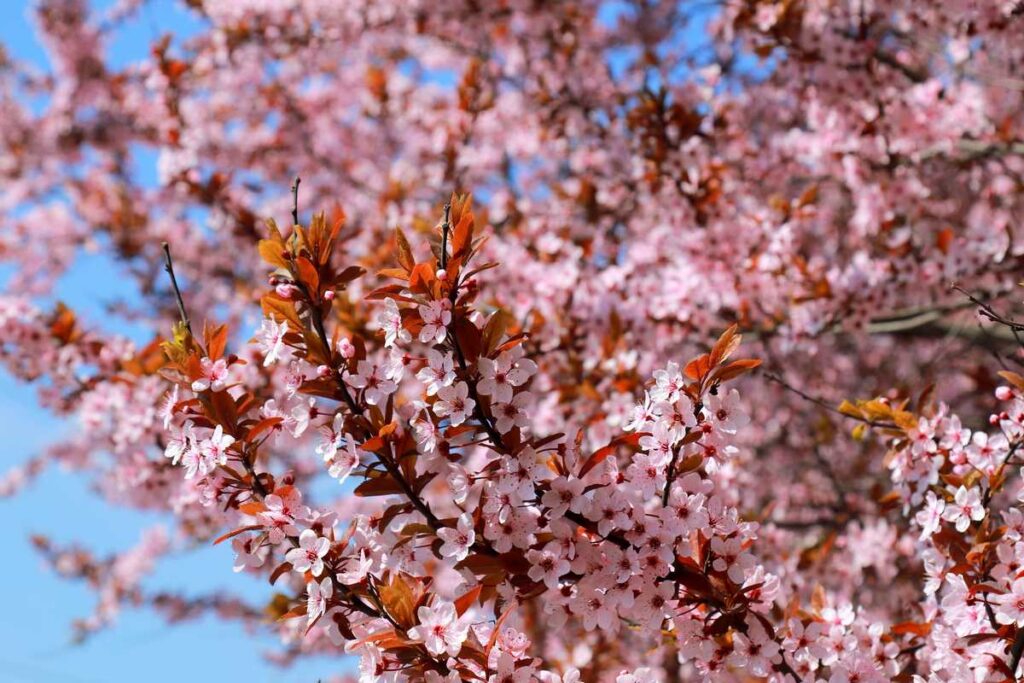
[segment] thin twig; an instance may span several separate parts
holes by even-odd
[[[887,428],[892,428],[897,426],[891,423],[879,422],[854,416],[843,412],[823,399],[810,395],[791,385],[774,373],[765,372],[765,378],[778,384],[785,389],[810,402],[828,411],[846,418],[858,421],[872,427]]]
[[[444,217],[442,225],[442,239],[440,251],[440,265],[442,270],[447,268],[447,249],[450,227],[450,211],[451,207],[450,203],[446,203],[444,207]]]
[[[978,306],[980,314],[992,322],[1005,326],[1009,329],[1020,347],[1024,349],[1024,338],[1021,337],[1020,332],[1024,330],[1024,324],[1014,320],[1004,317],[999,314],[988,304],[982,301],[963,288],[956,284],[952,284],[952,289],[960,292],[966,296],[970,301]]]
[[[162,246],[165,259],[165,270],[169,276],[176,299],[181,320],[190,334],[192,334],[192,330],[181,292],[174,272],[172,259],[168,242],[162,242]]]
[[[301,179],[297,175],[291,188],[293,199],[293,206],[292,211],[293,225],[299,225],[298,208],[298,198],[299,186]]]

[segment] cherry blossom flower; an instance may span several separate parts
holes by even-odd
[[[423,643],[429,653],[435,656],[447,655],[456,656],[460,651],[468,633],[468,627],[457,617],[455,607],[451,602],[439,601],[432,606],[422,606],[417,609],[418,624],[408,630],[408,634],[411,639]]]
[[[264,499],[265,510],[257,515],[259,522],[268,528],[268,537],[271,544],[279,545],[289,536],[299,536],[299,529],[295,523],[296,519],[304,517],[306,513],[301,497],[293,488],[288,495],[271,494]]]
[[[180,389],[179,385],[174,385],[172,389],[166,393],[160,404],[158,412],[161,418],[164,430],[169,430],[172,421],[174,417],[174,410],[179,400]]]
[[[172,464],[177,464],[185,454],[195,449],[193,423],[188,421],[178,430],[170,431],[164,455],[171,460]]]
[[[528,575],[532,580],[544,583],[548,588],[553,589],[557,588],[561,577],[569,572],[571,567],[567,559],[548,550],[530,550],[527,554],[527,559],[531,565]]]
[[[716,396],[709,396],[707,410],[717,429],[729,434],[735,434],[749,423],[749,418],[740,406],[740,395],[734,388],[720,393]]]
[[[323,558],[330,549],[330,542],[327,538],[318,536],[316,532],[311,529],[304,529],[299,537],[299,546],[286,552],[285,559],[291,564],[294,571],[302,573],[309,571],[315,576],[319,576],[324,570]]]
[[[455,374],[453,370],[453,360],[451,355],[434,349],[429,349],[427,353],[427,365],[420,370],[416,376],[426,387],[427,396],[434,396],[443,387],[451,386],[455,379]]]
[[[654,387],[650,390],[651,399],[657,402],[675,403],[679,398],[681,389],[684,383],[683,377],[679,369],[679,365],[674,362],[669,362],[664,369],[660,369],[654,372],[654,376],[656,383]]]
[[[709,520],[705,507],[705,497],[702,493],[688,495],[677,489],[670,495],[670,505],[664,509],[661,518],[663,524],[666,530],[673,534],[681,536],[688,536],[691,532],[705,528]]]
[[[921,455],[934,453],[938,447],[936,442],[934,428],[930,421],[923,417],[919,421],[916,427],[911,430],[908,435],[910,439],[912,452],[916,455]]]
[[[442,557],[460,561],[466,558],[475,540],[472,517],[466,513],[459,516],[456,528],[443,528],[438,530],[437,535],[443,542],[439,551]]]
[[[412,340],[410,333],[404,328],[399,310],[397,304],[394,299],[389,298],[384,301],[384,308],[380,311],[377,321],[379,326],[385,333],[385,346],[390,347],[398,343],[407,343]]]
[[[346,558],[343,564],[343,570],[336,575],[339,582],[345,585],[354,585],[360,583],[366,578],[373,563],[371,559],[364,550],[360,550],[358,557],[352,557]]]
[[[751,554],[743,550],[741,540],[735,537],[726,539],[716,537],[712,539],[711,550],[716,556],[712,566],[718,571],[726,571],[729,577],[734,583],[742,584],[746,577],[747,572],[753,568],[755,560]]]
[[[954,524],[958,532],[964,533],[973,521],[979,521],[985,517],[985,510],[981,503],[980,495],[977,489],[970,489],[960,486],[955,494],[953,502],[945,506],[942,518]]]
[[[475,406],[475,401],[468,397],[468,387],[465,382],[460,382],[452,386],[441,388],[438,393],[438,400],[433,405],[433,411],[438,417],[447,418],[450,425],[455,426],[461,425],[472,413]]]
[[[287,323],[283,321],[276,323],[270,319],[264,319],[260,330],[257,334],[259,347],[264,356],[263,366],[267,367],[279,360],[284,349],[284,338],[288,331]]]
[[[524,385],[536,370],[532,361],[521,359],[519,355],[510,351],[505,351],[493,359],[482,357],[477,361],[481,377],[478,387],[480,393],[491,398],[493,403],[509,404],[512,400],[514,388]]]
[[[351,434],[346,433],[343,438],[345,443],[344,449],[336,450],[332,458],[328,460],[330,476],[338,480],[339,484],[343,483],[352,472],[356,468],[361,464],[361,455],[362,451],[358,449]]]
[[[939,529],[946,505],[944,500],[936,496],[934,492],[929,491],[926,496],[926,500],[924,508],[916,515],[915,519],[921,528],[921,540],[926,540]]]
[[[218,424],[211,435],[199,443],[198,449],[205,462],[205,471],[211,471],[215,465],[223,465],[227,464],[227,450],[235,443],[236,439],[230,435],[224,433],[223,427]]]
[[[992,601],[996,606],[996,620],[1002,624],[1014,624],[1018,626],[1024,626],[1024,577],[1012,581],[1009,592],[993,597]]]
[[[201,361],[201,376],[192,382],[191,387],[194,392],[200,392],[208,390],[216,392],[222,391],[226,387],[226,383],[228,378],[228,367],[225,359],[219,359],[215,361],[204,357]]]
[[[419,342],[424,343],[430,343],[439,344],[443,342],[447,334],[447,327],[451,322],[451,302],[445,298],[439,301],[432,301],[417,307],[424,324],[419,333]]]
[[[347,337],[343,337],[338,340],[336,347],[341,357],[347,360],[352,358],[355,356],[356,350],[350,339]]]
[[[779,660],[779,645],[770,638],[762,625],[759,621],[754,621],[749,627],[746,633],[735,633],[734,638],[734,653],[731,659],[736,666],[744,667],[754,676],[768,676],[773,669],[773,664]]]
[[[309,426],[311,422],[318,414],[315,399],[310,398],[305,401],[298,402],[290,411],[288,423],[293,436],[297,438],[301,436]]]
[[[437,441],[439,433],[438,428],[430,418],[426,417],[419,417],[413,423],[417,446],[420,452],[426,454],[433,454],[437,449]]]
[[[326,577],[318,582],[313,580],[307,584],[307,621],[311,624],[320,617],[325,614],[327,605],[333,594],[334,587],[331,578]]]
[[[397,388],[397,384],[383,375],[380,367],[367,360],[360,360],[357,366],[358,374],[350,375],[345,379],[349,385],[355,388],[364,390],[364,396],[367,403],[374,406],[383,404],[387,399]]]
[[[384,366],[385,370],[385,376],[396,383],[400,382],[405,374],[406,369],[411,367],[416,359],[409,353],[393,347]]]
[[[505,434],[515,427],[522,429],[528,425],[529,414],[526,409],[534,399],[533,395],[529,392],[523,392],[516,395],[510,403],[501,403],[491,406],[495,417],[495,428],[500,434]]]
[[[584,485],[583,481],[575,478],[558,477],[551,482],[550,490],[546,491],[542,498],[542,504],[549,508],[553,517],[562,517],[568,509],[575,513],[583,513],[590,505],[589,499],[583,495]]]
[[[966,448],[968,462],[975,467],[984,472],[991,472],[1002,460],[1009,449],[1009,443],[1005,435],[997,434],[990,437],[986,432],[974,432],[969,443]]]

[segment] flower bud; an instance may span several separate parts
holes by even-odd
[[[336,295],[333,290],[329,290],[324,292],[323,296],[324,300],[329,302],[333,301]]]
[[[996,389],[995,394],[996,398],[1001,401],[1007,401],[1013,399],[1013,391],[1010,387],[1006,386],[1000,386]]]

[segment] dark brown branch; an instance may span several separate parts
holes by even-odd
[[[440,266],[442,270],[447,268],[447,257],[448,243],[450,228],[450,211],[451,207],[450,203],[446,203],[444,207],[444,217],[442,225],[442,239],[440,249]]]
[[[1024,654],[1024,629],[1019,629],[1011,648],[1010,654],[1009,667],[1014,680],[1017,680],[1016,672],[1019,665]]]
[[[181,320],[190,334],[192,334],[192,330],[181,292],[174,272],[172,259],[168,242],[162,242],[162,248],[164,253],[165,269],[169,276],[177,303]]]
[[[293,206],[292,211],[293,225],[299,225],[298,208],[298,196],[299,186],[301,179],[297,175],[291,188],[293,199]]]

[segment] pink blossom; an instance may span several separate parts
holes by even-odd
[[[377,322],[379,326],[385,333],[385,346],[390,347],[397,343],[409,343],[411,340],[411,334],[404,328],[400,312],[394,299],[389,298],[384,301],[384,307],[380,312]]]
[[[380,366],[374,364],[367,360],[362,360],[357,364],[358,374],[348,376],[346,380],[349,385],[358,389],[363,389],[366,402],[371,405],[382,405],[397,388],[397,384],[383,375]]]
[[[419,342],[424,343],[441,344],[447,335],[447,327],[451,321],[451,302],[446,299],[438,301],[432,301],[417,307],[424,324],[419,333]]]
[[[461,649],[469,628],[457,617],[454,605],[450,602],[440,601],[431,606],[422,606],[417,610],[418,624],[408,630],[409,637],[424,644],[429,653],[436,656],[447,654],[455,657]]]
[[[191,387],[194,392],[199,392],[210,390],[217,392],[221,391],[225,388],[228,377],[228,367],[225,359],[219,359],[215,361],[208,358],[203,358],[201,362],[201,373],[200,377],[192,382]]]
[[[955,493],[953,502],[945,506],[942,519],[954,523],[957,531],[961,533],[965,532],[970,525],[972,521],[979,521],[985,517],[985,510],[981,503],[980,495],[976,488],[969,489],[961,485]]]
[[[331,579],[328,577],[318,581],[312,581],[307,584],[307,619],[310,625],[326,612],[327,604],[333,594],[334,585]]]
[[[433,412],[439,417],[448,419],[449,423],[453,426],[461,425],[471,415],[475,405],[475,401],[468,397],[468,386],[462,381],[453,386],[443,387],[438,392],[438,399],[433,405]]]
[[[472,518],[468,514],[464,513],[458,517],[456,528],[447,527],[438,530],[438,536],[443,542],[439,551],[442,557],[461,561],[468,555],[469,551],[475,540],[475,535]]]
[[[453,360],[450,354],[442,353],[435,349],[429,349],[427,353],[427,365],[417,372],[417,378],[425,384],[427,396],[435,396],[441,387],[451,386],[455,379],[455,374],[453,370]]]
[[[311,529],[306,529],[300,534],[298,547],[288,551],[285,557],[288,562],[292,564],[293,570],[302,573],[309,571],[315,576],[319,576],[324,570],[323,558],[331,548],[329,539],[319,536]]]
[[[266,367],[271,365],[281,358],[282,351],[284,350],[284,338],[288,331],[287,323],[283,321],[276,323],[272,320],[268,318],[263,320],[261,330],[258,332],[257,337],[260,349],[264,356],[263,366]]]

